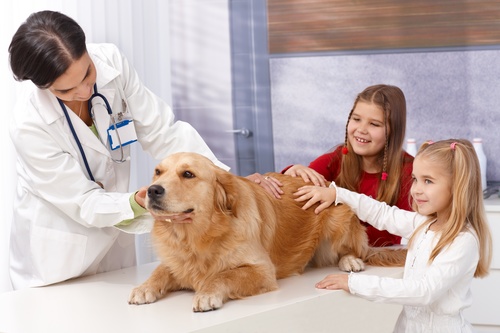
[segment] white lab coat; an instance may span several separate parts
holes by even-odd
[[[69,113],[95,179],[104,185],[104,190],[90,180],[77,145],[56,97],[47,90],[33,89],[29,97],[21,101],[15,111],[10,133],[18,154],[17,163],[18,183],[11,232],[10,273],[14,289],[52,284],[75,277],[135,265],[134,235],[124,233],[112,226],[122,221],[134,217],[129,201],[129,184],[130,162],[119,164],[112,161],[110,152],[83,122],[68,108]],[[96,67],[98,91],[107,97],[115,115],[121,112],[133,118],[139,144],[157,160],[177,151],[193,151],[203,154],[223,168],[229,169],[218,161],[195,129],[185,122],[175,121],[171,108],[143,85],[135,71],[114,45],[109,44],[89,45],[88,51]],[[95,115],[95,122],[101,136],[105,136],[111,120],[107,114]],[[130,145],[123,149],[128,157]],[[119,149],[113,152],[118,159]]]

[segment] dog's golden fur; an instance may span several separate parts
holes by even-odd
[[[195,153],[178,153],[167,158],[158,165],[145,204],[156,219],[152,234],[157,253],[161,262],[148,280],[131,292],[129,303],[137,304],[151,303],[172,291],[184,289],[194,290],[193,311],[207,311],[220,308],[225,301],[263,293],[277,289],[277,279],[302,273],[309,263],[316,266],[339,265],[340,269],[358,271],[364,269],[364,263],[385,266],[400,266],[404,265],[405,251],[369,248],[365,229],[347,205],[331,206],[316,216],[313,207],[306,210],[301,209],[302,203],[296,202],[292,194],[305,183],[301,179],[274,173],[267,174],[282,181],[284,194],[281,199],[274,198],[261,187],[245,178],[234,175],[214,165],[209,159]]]

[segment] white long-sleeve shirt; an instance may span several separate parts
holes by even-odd
[[[350,274],[348,284],[351,293],[372,301],[402,304],[404,307],[393,332],[454,332],[472,332],[471,325],[463,318],[462,310],[472,305],[471,284],[479,259],[479,244],[475,233],[470,227],[467,231],[461,232],[449,246],[443,249],[430,264],[428,260],[431,252],[439,239],[440,233],[423,229],[416,237],[408,251],[402,279],[356,274]],[[360,219],[369,223],[379,229],[388,231],[406,238],[410,237],[416,228],[427,220],[427,216],[393,207],[362,194],[355,193],[342,188],[337,188],[336,204],[343,203],[350,206]]]

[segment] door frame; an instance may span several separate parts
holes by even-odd
[[[257,172],[262,173],[275,171],[272,121],[270,77],[267,26],[267,4],[265,0],[229,0],[230,36],[231,41],[233,125],[235,130],[248,129],[253,133],[248,137],[240,134],[235,134],[235,153],[237,164],[237,169],[235,173],[245,176]]]

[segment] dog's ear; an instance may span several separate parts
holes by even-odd
[[[236,216],[236,203],[237,203],[235,191],[235,187],[234,180],[235,176],[224,170],[220,169],[215,170],[216,175],[215,194],[214,200],[216,209],[226,215],[231,215]]]

